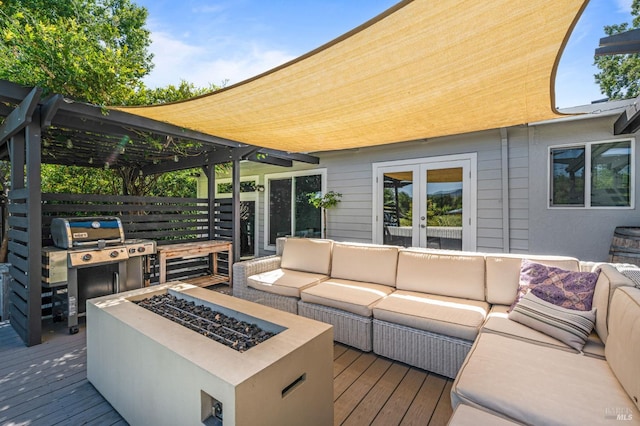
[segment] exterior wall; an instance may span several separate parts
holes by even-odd
[[[528,126],[510,127],[502,135],[499,129],[461,135],[374,147],[314,154],[320,158],[319,166],[294,162],[292,169],[245,162],[241,164],[241,176],[259,175],[259,184],[265,184],[265,174],[325,168],[327,179],[326,190],[340,192],[343,196],[337,207],[329,211],[327,229],[329,238],[340,241],[372,242],[373,234],[372,211],[373,163],[457,154],[477,153],[477,251],[569,255],[585,260],[606,261],[615,226],[640,226],[639,209],[552,209],[548,207],[547,193],[549,185],[548,146],[617,139],[612,135],[613,123],[618,115],[601,117],[595,116],[579,120],[563,120]],[[264,248],[264,219],[265,193],[258,193],[257,223],[259,255],[266,255],[274,253]],[[635,170],[640,171],[640,155],[635,156]],[[637,184],[635,190],[636,204],[640,199]],[[502,172],[504,163],[508,165],[508,176]],[[503,160],[506,153],[508,161]]]
[[[618,116],[605,117],[552,123],[533,127],[529,146],[530,170],[529,184],[530,188],[529,203],[530,222],[529,251],[533,253],[543,253],[569,255],[585,260],[603,261],[608,259],[608,252],[615,227],[620,226],[640,226],[640,217],[638,209],[638,180],[640,163],[636,144],[635,169],[635,209],[619,209],[549,208],[548,197],[549,178],[548,151],[549,146],[576,143],[607,141],[618,139],[626,139],[635,135],[613,136],[613,124]]]
[[[477,153],[478,191],[478,228],[477,251],[503,252],[501,157],[501,137],[498,129],[477,133],[375,147],[313,154],[320,158],[320,165],[311,165],[294,162],[294,168],[285,168],[245,162],[241,164],[241,175],[260,175],[260,184],[264,184],[264,174],[320,168],[327,168],[327,191],[336,191],[342,194],[342,199],[338,206],[329,211],[327,228],[328,237],[340,241],[363,242],[372,242],[373,235],[372,215],[373,163],[380,162],[447,155],[473,153]],[[265,193],[260,193],[257,229],[259,233],[260,256],[272,253],[263,249]],[[514,134],[526,142],[526,129],[513,129]]]

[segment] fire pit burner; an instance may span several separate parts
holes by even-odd
[[[140,306],[188,328],[240,352],[244,352],[275,335],[275,333],[263,330],[258,325],[239,320],[216,311],[205,305],[197,305],[193,302],[178,298],[170,294],[161,294],[133,302]]]

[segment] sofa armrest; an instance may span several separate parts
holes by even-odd
[[[253,275],[274,270],[280,268],[281,260],[281,256],[273,255],[235,263],[233,266],[233,283],[232,290],[234,296],[242,298],[248,286],[247,278]]]
[[[596,323],[595,328],[598,335],[602,341],[606,344],[608,333],[608,315],[610,301],[616,288],[623,286],[628,286],[633,287],[633,281],[620,272],[611,264],[603,263],[599,265],[600,273],[595,289],[593,300],[593,307],[597,309],[596,316]]]

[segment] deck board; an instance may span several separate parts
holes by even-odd
[[[376,355],[370,353],[359,354],[359,355],[344,371],[334,378],[334,401],[338,399],[373,363],[376,359]]]
[[[376,358],[369,368],[358,377],[340,397],[334,400],[334,425],[338,425],[343,424],[353,411],[361,402],[379,380],[391,366],[391,361],[381,358]]]
[[[334,359],[334,379],[339,375],[346,369],[356,360],[361,356],[361,352],[350,348],[349,348],[340,355],[340,356]]]
[[[430,374],[426,378],[408,410],[400,423],[402,425],[425,425],[429,423],[438,403],[443,395],[443,391],[448,380],[439,376]],[[448,399],[448,394],[445,393],[446,399]]]
[[[86,378],[86,335],[82,318],[81,329],[77,335],[68,335],[65,324],[43,324],[43,344],[26,348],[8,322],[0,322],[0,424],[23,424],[48,426],[53,425],[82,424],[113,426],[128,425]],[[451,380],[369,353],[364,353],[336,342],[334,346],[334,423],[348,425],[396,425],[400,424],[445,425],[452,413],[449,394],[452,384]]]
[[[388,368],[384,374],[366,394],[366,395],[355,408],[351,412],[344,423],[346,425],[354,425],[371,424],[376,417],[383,406],[404,377],[408,370],[406,366],[395,363]]]
[[[371,425],[383,426],[400,424],[405,414],[413,402],[424,381],[427,376],[426,372],[413,368],[411,368],[386,402]]]

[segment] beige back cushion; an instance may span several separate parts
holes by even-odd
[[[414,250],[401,250],[399,255],[396,287],[400,290],[414,291],[440,295],[485,301],[485,261],[483,255],[463,253],[437,253]]]
[[[395,286],[395,282],[397,266],[398,251],[398,247],[347,243],[334,243],[332,260],[331,277],[333,278],[366,282],[391,286]]]
[[[633,286],[633,282],[609,264],[599,264],[600,272],[594,293],[593,306],[596,310],[596,323],[595,328],[598,335],[603,342],[607,343],[608,333],[608,326],[609,304],[616,288],[623,286]]]
[[[333,241],[329,240],[309,239],[299,238],[288,238],[285,243],[282,255],[281,268],[328,275],[331,267],[331,254]]]
[[[569,257],[553,256],[522,255],[508,254],[501,254],[489,255],[486,255],[486,286],[487,302],[494,304],[511,305],[515,299],[519,283],[520,272],[522,259],[526,258],[531,261],[572,271],[580,271],[580,265],[578,259]]]
[[[638,409],[640,409],[640,289],[629,287],[621,287],[614,292],[611,303],[609,317],[609,336],[605,348],[606,359],[617,378]]]

